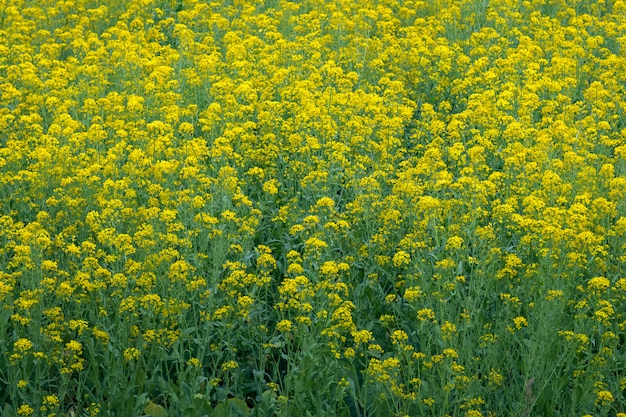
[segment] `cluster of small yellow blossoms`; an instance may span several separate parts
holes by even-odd
[[[90,0],[0,0],[0,407],[6,415],[39,416],[177,415],[192,410],[203,415],[369,415],[373,416],[626,415],[626,341],[626,2],[622,0],[337,0],[117,0],[106,2]]]

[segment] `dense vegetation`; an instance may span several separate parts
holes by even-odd
[[[0,409],[2,416],[385,416],[626,416],[626,174],[626,5],[625,1],[557,0],[364,0],[102,1],[0,0]]]

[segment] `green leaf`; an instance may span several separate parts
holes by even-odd
[[[167,417],[167,413],[165,409],[163,407],[156,404],[151,401],[149,401],[147,406],[145,407],[144,412],[145,415],[150,415],[154,417]]]
[[[4,417],[14,416],[17,415],[17,414],[13,407],[7,402],[4,405],[1,416]]]
[[[542,392],[537,400],[536,405],[537,410],[542,412],[546,415],[552,415],[552,408],[551,406],[553,394],[554,394],[552,388],[548,385]]]
[[[243,400],[235,398],[230,398],[224,402],[217,405],[213,411],[212,417],[247,417],[249,414],[249,409],[247,405]]]
[[[210,401],[201,394],[195,394],[193,398],[193,403],[196,414],[196,416],[201,415],[212,415],[213,409],[210,404]]]

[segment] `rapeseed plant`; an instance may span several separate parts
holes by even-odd
[[[624,95],[625,3],[585,0],[552,2],[495,0],[290,2],[285,0],[208,2],[158,0],[39,2],[0,2],[0,289],[0,407],[11,415],[226,415],[229,409],[243,415],[446,416],[521,415],[621,415],[625,412],[623,356],[626,209]]]

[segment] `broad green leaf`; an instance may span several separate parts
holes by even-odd
[[[249,409],[247,405],[243,400],[234,398],[230,398],[224,402],[217,405],[213,411],[212,417],[247,417],[249,414]]]
[[[167,417],[167,413],[165,409],[161,406],[156,404],[151,401],[149,401],[147,406],[145,407],[144,412],[145,415],[149,415],[155,417]]]

